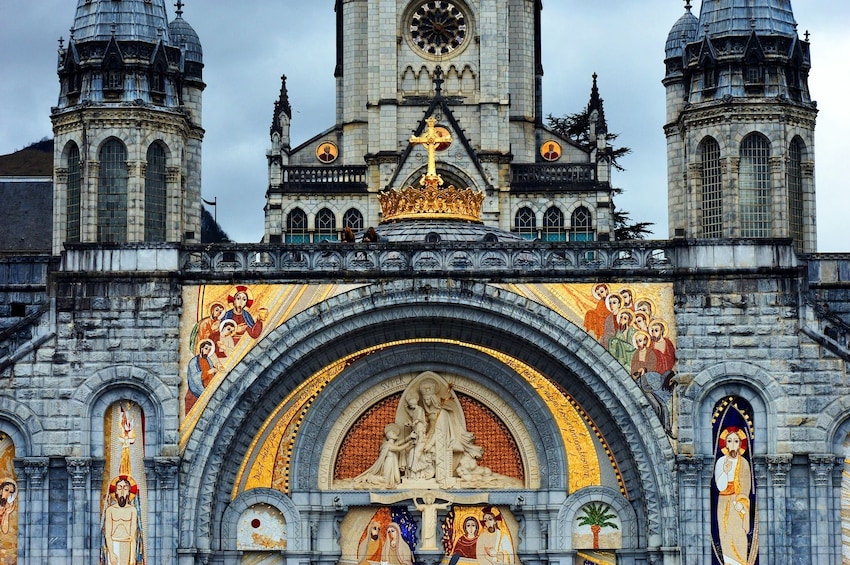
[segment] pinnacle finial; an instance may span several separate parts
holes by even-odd
[[[691,12],[692,9],[691,0],[685,0],[685,9],[689,12]]]
[[[181,1],[183,0],[177,0],[176,4],[175,4],[177,17],[181,17],[183,12],[183,7],[185,4]]]
[[[434,71],[434,79],[435,95],[440,97],[442,89],[442,85],[444,82],[442,69],[440,65],[437,65]]]
[[[811,35],[809,30],[806,30],[804,36],[806,42],[809,42],[810,36]]]
[[[60,53],[64,48],[64,38],[60,36],[59,40],[58,38],[59,49]]]

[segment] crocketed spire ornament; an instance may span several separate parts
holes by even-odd
[[[422,136],[411,136],[410,143],[423,145],[428,153],[428,163],[426,172],[419,181],[419,187],[409,186],[405,188],[385,190],[377,195],[382,209],[382,223],[405,219],[453,219],[481,223],[481,210],[485,196],[483,192],[470,188],[457,188],[453,185],[443,188],[444,181],[436,170],[436,151],[452,142],[451,136],[436,129],[436,119],[432,116],[426,119],[427,128]]]

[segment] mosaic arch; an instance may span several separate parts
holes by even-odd
[[[196,470],[186,470],[192,476],[204,476],[206,485],[217,485],[209,490],[205,489],[198,501],[198,513],[192,534],[184,528],[182,535],[204,535],[213,523],[220,519],[220,511],[204,511],[215,499],[218,506],[227,504],[220,496],[226,488],[231,500],[253,490],[271,489],[280,492],[300,492],[304,489],[327,488],[332,492],[339,487],[336,481],[347,481],[366,474],[366,480],[385,480],[390,477],[389,483],[406,479],[406,470],[395,480],[394,465],[389,465],[390,471],[386,476],[380,462],[382,444],[392,439],[399,444],[410,440],[410,431],[399,430],[394,439],[387,436],[387,427],[391,424],[401,425],[399,411],[410,390],[423,391],[414,384],[428,368],[396,375],[398,382],[388,379],[389,373],[369,384],[356,377],[339,378],[348,370],[364,366],[374,373],[381,364],[381,355],[391,348],[410,346],[416,350],[434,347],[468,350],[472,354],[509,369],[513,375],[510,394],[531,393],[543,406],[554,412],[551,420],[557,422],[556,440],[561,450],[561,459],[565,461],[574,456],[569,451],[588,439],[593,447],[589,463],[600,468],[598,479],[595,471],[575,473],[586,483],[572,483],[580,479],[570,476],[564,477],[563,484],[570,489],[602,484],[615,488],[626,496],[630,489],[638,488],[636,483],[629,487],[623,483],[618,471],[619,457],[634,458],[649,462],[649,457],[640,454],[642,450],[670,450],[657,441],[667,442],[649,427],[637,437],[627,430],[628,438],[618,438],[617,448],[607,445],[605,432],[584,408],[581,400],[572,397],[547,373],[529,365],[527,361],[506,353],[461,340],[448,338],[424,338],[402,339],[397,342],[377,342],[372,346],[348,349],[348,353],[328,362],[327,352],[319,356],[327,361],[324,365],[314,365],[310,374],[303,373],[294,381],[280,381],[294,375],[280,363],[289,363],[300,358],[315,361],[316,346],[309,343],[316,329],[307,331],[307,326],[323,325],[328,333],[324,342],[369,342],[374,336],[354,338],[357,323],[369,323],[358,315],[349,320],[333,308],[360,310],[353,305],[360,299],[366,299],[368,292],[354,291],[344,300],[333,300],[341,291],[329,287],[313,288],[309,285],[293,285],[288,290],[304,308],[298,308],[288,301],[289,319],[298,323],[288,324],[284,333],[276,332],[273,340],[264,346],[265,329],[251,349],[259,348],[258,358],[251,352],[251,361],[247,366],[235,365],[230,373],[237,379],[243,400],[254,399],[255,406],[239,403],[222,411],[221,402],[226,401],[231,393],[220,395],[205,389],[198,398],[199,403],[207,397],[207,408],[231,421],[256,421],[257,414],[266,414],[263,420],[249,426],[253,436],[248,445],[243,438],[234,443],[242,428],[231,424],[216,433],[217,441],[205,448],[196,443],[219,418],[208,420],[200,410],[194,423],[186,424],[198,402],[184,416],[181,446],[193,454],[193,465],[203,465]],[[476,415],[467,419],[467,432],[481,421],[502,424],[507,431],[488,444],[473,441],[472,445],[483,448],[484,453],[497,451],[493,446],[508,438],[514,443],[508,449],[526,450],[529,442],[524,438],[522,427],[516,425],[517,418],[487,396],[487,388],[467,387],[462,375],[436,368],[432,371],[446,381],[439,383],[445,393],[450,383],[462,412]],[[557,345],[566,354],[583,356],[586,369],[582,369],[581,380],[595,387],[596,403],[602,400],[616,410],[627,406],[639,420],[643,417],[635,395],[641,394],[635,382],[625,370],[619,378],[600,380],[592,375],[590,352],[568,347],[568,342],[575,340],[588,341],[579,336],[579,324],[565,324]],[[474,474],[484,466],[494,475],[503,475],[520,481],[534,489],[534,467],[524,462],[536,460],[541,453],[535,441],[531,442],[532,449],[525,452],[522,467],[511,470],[498,469],[483,460],[471,470]],[[651,505],[662,498],[650,495],[644,503],[648,506],[644,514],[648,518],[643,535],[661,535],[660,521],[654,522],[665,510]],[[666,479],[651,478],[654,472],[664,472],[643,463],[639,471],[630,473],[631,480],[639,479],[649,493],[666,484]],[[240,452],[241,462],[233,475],[215,459],[208,459],[214,453],[231,453],[234,447]],[[427,508],[430,504],[474,507],[476,501],[437,498],[433,503],[421,498],[417,503]],[[339,382],[364,384],[357,391],[350,391],[351,396],[340,396],[340,391],[334,388]],[[559,315],[550,308],[544,308],[539,293],[536,310],[555,320]],[[299,455],[300,475],[294,475],[290,456],[294,449]],[[391,509],[395,505],[391,488],[378,488],[386,492],[390,499],[376,503]],[[338,427],[344,433],[332,434],[315,426],[325,424]],[[367,448],[353,449],[346,445],[359,445],[363,437],[370,437],[372,442]],[[268,314],[262,316],[265,328],[272,328],[273,309],[269,308]],[[396,461],[407,460],[407,455],[389,445],[385,451],[396,453]],[[431,294],[429,305],[446,304],[436,291]],[[349,407],[349,411],[325,413],[327,405]],[[339,443],[332,445],[318,439],[330,435],[338,437]],[[581,462],[574,460],[563,468],[583,469]],[[233,390],[226,377],[217,386]],[[359,462],[352,462],[351,454],[365,453]],[[305,417],[316,412],[316,402],[325,402],[316,416]],[[608,403],[614,390],[621,401]],[[357,433],[360,428],[377,430],[377,433]],[[377,312],[364,311],[362,317],[379,316]],[[547,366],[564,368],[563,361],[552,364],[553,360]],[[275,388],[279,391],[286,390],[286,394],[262,392]],[[321,313],[332,311],[333,315],[323,321]],[[494,330],[505,331],[503,324],[491,325]],[[563,414],[554,413],[555,407],[568,408]],[[447,306],[459,315],[462,309],[454,305]],[[269,398],[279,398],[275,407],[268,404]],[[588,449],[577,447],[574,451],[588,454]],[[291,482],[294,476],[301,477],[299,485]],[[407,494],[408,505],[412,503],[408,490],[398,494]],[[209,456],[197,450],[212,449]],[[438,480],[430,475],[421,480]],[[493,414],[486,414],[483,408],[490,409]],[[485,491],[501,488],[487,486]],[[253,297],[255,309],[258,292]],[[580,314],[573,314],[574,319],[581,319]],[[611,422],[605,422],[612,432]],[[367,489],[367,499],[373,489]],[[587,285],[586,291],[591,292],[591,285]],[[477,436],[481,433],[476,429],[473,434]],[[309,448],[317,454],[311,456]],[[485,501],[477,501],[480,507]],[[263,359],[258,366],[257,359]]]
[[[266,336],[288,320],[311,307],[365,285],[343,284],[309,284],[257,285],[238,284],[184,287],[180,342],[181,392],[181,450],[207,404],[210,396],[254,347]],[[676,361],[676,329],[673,323],[672,286],[666,283],[645,283],[621,284],[599,282],[591,284],[573,283],[506,284],[494,285],[540,304],[584,330],[604,347],[623,367],[624,371],[638,384],[667,430],[672,430],[675,414],[673,397]]]

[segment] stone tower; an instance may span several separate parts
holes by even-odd
[[[336,239],[344,226],[358,231],[382,221],[375,192],[417,184],[425,170],[425,152],[420,148],[410,148],[409,137],[423,133],[426,118],[432,115],[454,142],[438,154],[438,168],[446,184],[486,192],[481,221],[492,226],[516,232],[529,239],[608,239],[612,231],[610,164],[596,144],[579,145],[558,135],[543,125],[541,42],[542,3],[538,0],[422,0],[408,1],[349,0],[337,2],[336,124],[301,144],[290,144],[289,123],[292,115],[284,84],[271,124],[265,241],[297,242]]]
[[[686,12],[673,26],[666,42],[666,55],[667,125],[669,214],[670,236],[702,238],[793,238],[798,253],[816,251],[814,160],[814,132],[817,110],[808,90],[810,55],[808,41],[799,38],[790,0],[703,0],[699,18],[691,14],[690,0],[686,1]]]
[[[67,46],[60,43],[58,69],[60,92],[58,105],[51,112],[55,140],[54,165],[55,171],[53,252],[60,253],[65,242],[119,243],[200,242],[201,150],[203,131],[201,124],[203,56],[199,37],[182,17],[182,2],[177,3],[177,18],[169,24],[164,0],[78,0],[75,18]]]

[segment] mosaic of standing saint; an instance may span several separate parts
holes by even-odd
[[[378,454],[369,468],[352,478],[335,481],[335,488],[372,489],[420,488],[506,488],[522,486],[523,481],[497,473],[480,463],[485,449],[476,443],[475,434],[468,430],[463,408],[453,388],[444,378],[433,372],[425,372],[414,378],[402,394],[397,407],[394,421],[386,422],[383,428],[383,437]]]
[[[758,551],[759,541],[756,502],[756,487],[751,458],[753,431],[751,407],[742,399],[731,397],[719,402],[714,414],[715,460],[711,487],[713,518],[712,523],[713,563],[720,565],[754,565],[758,563]]]
[[[146,479],[144,469],[144,414],[139,406],[131,402],[119,402],[110,407],[104,418],[105,460],[103,480],[103,493],[101,511],[101,532],[100,565],[143,565],[146,560],[145,543],[146,519]]]

